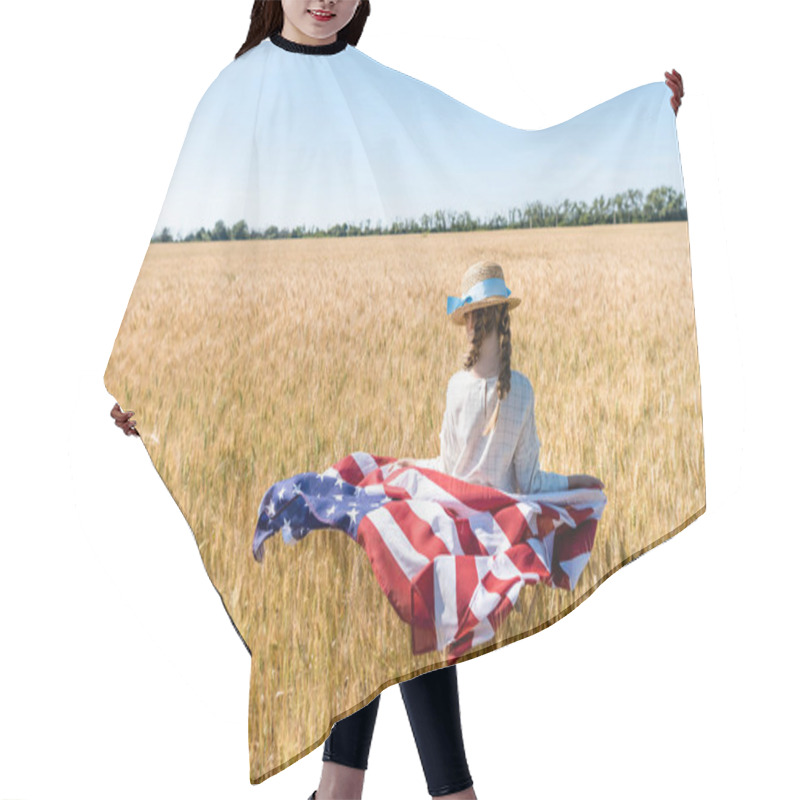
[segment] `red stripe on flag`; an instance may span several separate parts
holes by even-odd
[[[456,518],[455,523],[457,535],[460,545],[465,555],[476,556],[488,556],[489,552],[475,533],[468,518]]]
[[[440,592],[450,615],[454,610],[458,624],[445,653],[449,665],[475,646],[476,628],[482,628],[479,641],[486,639],[488,625],[494,633],[514,607],[508,596],[513,591],[516,597],[524,586],[540,583],[570,591],[570,580],[560,564],[592,552],[598,523],[595,515],[603,510],[600,503],[581,510],[557,501],[538,501],[535,494],[523,501],[490,487],[472,484],[429,468],[409,467],[386,474],[384,466],[397,460],[389,457],[371,456],[379,467],[364,476],[352,453],[334,466],[346,481],[361,486],[381,486],[390,499],[372,519],[365,515],[359,526],[356,539],[368,554],[375,577],[398,615],[411,626],[412,651],[416,656],[438,648],[436,629],[443,606],[436,605]],[[469,520],[478,512],[488,512],[511,545],[504,554],[526,578],[517,575],[501,578],[489,569],[479,585],[476,557],[495,556],[490,563],[496,564],[504,545],[494,541],[487,547],[474,532]],[[428,514],[422,505],[414,512],[417,502],[431,503],[438,514],[444,514],[454,524],[456,556],[420,514]],[[403,547],[413,548],[423,565],[410,580],[387,545],[388,535],[405,537],[399,541]],[[470,606],[477,589],[497,595],[497,605],[481,620]],[[528,543],[529,538],[542,539],[553,533],[551,572]],[[422,480],[418,496],[412,481],[406,489],[397,484],[397,477],[414,468],[439,490]],[[437,564],[454,568],[455,585],[437,585]],[[532,504],[540,509],[529,524],[524,506]],[[393,520],[389,530],[380,530],[387,513]],[[447,581],[449,575],[443,568],[438,574]],[[563,513],[569,515],[570,523],[561,523]],[[366,454],[356,453],[364,462]]]
[[[383,484],[384,480],[382,470],[378,468],[374,469],[360,481],[358,485],[364,487],[372,485]]]
[[[459,627],[463,625],[466,616],[478,621],[469,611],[469,604],[479,584],[479,578],[477,566],[475,559],[470,557],[453,557],[455,563],[456,585],[456,591]]]
[[[487,615],[487,619],[492,627],[495,632],[503,621],[514,608],[514,606],[506,596],[503,596],[495,608]]]
[[[388,497],[389,497],[393,500],[400,501],[408,500],[412,498],[411,494],[405,489],[399,486],[394,485],[390,483],[383,483],[383,488]]]
[[[486,486],[468,483],[453,477],[428,468],[417,468],[419,472],[423,474],[434,483],[449,494],[456,498],[462,503],[477,511],[494,511],[515,502],[512,498],[502,491]]]
[[[469,651],[472,647],[474,628],[480,623],[480,619],[471,611],[470,603],[480,582],[475,559],[470,557],[454,557],[456,577],[457,628],[453,643],[449,649],[447,661],[450,665],[461,655]]]
[[[564,525],[557,531],[554,546],[554,558],[558,561],[569,560],[581,554],[590,552],[593,546],[598,519],[588,519],[575,529]]]
[[[503,508],[493,515],[496,522],[502,529],[511,544],[515,545],[522,542],[534,533],[531,529],[524,514],[522,512],[517,504]]]
[[[334,464],[332,468],[337,471],[344,480],[353,485],[358,485],[361,480],[365,477],[357,462],[351,454]]]
[[[380,532],[367,515],[362,518],[357,531],[357,541],[365,550],[371,563],[373,571],[383,591],[400,617],[406,622],[410,621],[412,616],[411,599],[411,584],[386,544]]]
[[[474,633],[475,627],[480,623],[480,619],[474,615],[470,608],[466,608],[464,613],[456,635],[448,653],[448,663],[451,664],[457,658],[467,652],[473,647]]]
[[[568,506],[565,508],[575,523],[576,527],[581,523],[592,516],[594,509],[590,508],[578,509],[573,506]]]
[[[543,538],[550,534],[555,528],[556,524],[554,518],[548,514],[541,513],[536,516],[535,525],[536,530],[532,533],[538,538]],[[552,509],[548,509],[548,511],[552,511]]]
[[[490,570],[484,577],[482,582],[487,591],[504,596],[520,579],[519,575],[506,578],[498,577],[495,573]]]
[[[473,635],[470,633],[460,639],[455,640],[447,649],[448,654],[446,660],[449,667],[455,664],[459,657],[463,655],[472,649]]]
[[[530,545],[524,543],[508,550],[506,554],[515,566],[522,573],[533,573],[539,576],[540,580],[548,577],[550,573],[547,567]],[[526,582],[530,582],[531,578],[525,578]]]
[[[437,555],[448,555],[450,552],[443,541],[435,534],[427,521],[418,516],[406,502],[389,502],[381,507],[390,514],[406,536],[411,546],[427,560],[432,561]]]
[[[433,603],[434,589],[434,571],[433,564],[429,563],[420,571],[412,582],[411,591],[411,606],[412,652],[417,655],[437,649],[437,639],[435,627],[435,607]]]

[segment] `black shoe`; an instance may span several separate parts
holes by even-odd
[[[310,797],[309,796],[308,800],[315,800],[316,794],[316,790],[314,790],[314,791]]]

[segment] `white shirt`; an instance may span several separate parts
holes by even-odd
[[[509,393],[502,402],[495,429],[484,437],[482,433],[497,404],[497,377],[479,378],[462,369],[453,375],[448,383],[446,406],[440,437],[441,451],[436,459],[418,459],[417,465],[433,468],[468,482],[490,486],[513,494],[527,494],[568,489],[568,476],[542,470],[539,466],[540,443],[535,426],[533,389],[528,377],[512,369]]]

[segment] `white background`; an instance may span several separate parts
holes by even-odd
[[[610,578],[577,611],[535,636],[458,666],[464,737],[477,793],[481,800],[516,797],[727,798],[796,796],[798,778],[790,771],[797,742],[796,499],[797,240],[789,235],[796,218],[795,99],[790,84],[788,4],[592,2],[552,3],[376,0],[360,48],[374,58],[432,84],[496,119],[524,128],[548,127],[677,67],[687,88],[677,123],[687,199],[701,370],[708,511],[690,527]],[[0,545],[0,798],[297,798],[304,800],[318,784],[322,748],[257,787],[249,784],[247,722],[250,661],[204,569],[194,538],[139,441],[114,427],[102,377],[193,111],[209,83],[231,61],[247,32],[251,0],[139,0],[135,3],[45,2],[4,4],[2,15],[2,192],[4,232],[1,305],[3,506]],[[425,783],[398,687],[383,692],[363,797],[426,798]]]

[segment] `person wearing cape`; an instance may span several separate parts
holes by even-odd
[[[454,660],[503,645],[476,646],[492,640],[526,580],[504,588],[505,606],[465,626],[448,622],[436,607],[446,558],[430,559],[431,587],[413,586],[402,601],[375,554],[387,538],[373,523],[389,503],[419,500],[420,476],[449,478],[459,509],[472,497],[485,515],[490,499],[500,510],[538,499],[536,514],[525,519],[528,551],[542,566],[534,579],[572,592],[589,558],[604,499],[602,481],[587,475],[562,476],[540,470],[530,382],[510,367],[508,312],[513,305],[500,265],[490,258],[498,243],[469,245],[440,269],[430,241],[453,230],[468,238],[513,225],[501,213],[524,208],[531,225],[541,209],[565,209],[564,192],[623,197],[632,184],[652,187],[664,220],[682,186],[674,123],[683,90],[681,75],[634,89],[554,128],[528,132],[494,121],[433,87],[374,61],[356,47],[370,10],[369,0],[255,0],[247,41],[203,95],[191,120],[146,259],[116,340],[105,378],[108,391],[138,409],[140,424],[116,402],[111,415],[126,434],[140,436],[196,536],[210,577],[254,661],[251,694],[251,782],[261,782],[315,747],[332,720],[317,797],[360,796],[380,688],[399,681],[431,796],[475,797],[461,738]],[[428,302],[464,268],[464,252],[480,253],[458,297],[448,299],[448,319],[464,325],[472,348],[469,363],[449,383],[440,454],[434,459],[398,458],[400,450],[422,441],[401,434],[386,439],[396,412],[381,401],[392,381],[405,382],[400,359],[387,358],[381,314],[393,306]],[[241,562],[242,535],[257,505],[246,500],[262,487],[252,555],[263,558],[265,542],[280,529],[286,544],[296,544],[311,530],[337,528],[304,493],[303,521],[296,527],[270,503],[304,476],[348,486],[372,503],[340,526],[368,552],[366,571],[344,541],[324,540],[269,553],[267,574],[256,573]],[[332,563],[308,567],[327,576],[302,614],[311,614],[344,589],[335,577],[349,570],[351,588],[370,593],[376,580],[402,624],[382,607],[348,628],[328,608],[311,627],[333,646],[346,636],[350,649],[376,624],[375,652],[325,650],[326,662],[294,622],[294,606],[308,602],[298,550],[311,550]],[[510,484],[482,456],[509,446],[505,406],[521,405],[529,458],[516,460]],[[458,398],[477,397],[482,386],[482,428],[469,451],[447,446]],[[553,558],[552,535],[584,525],[584,548],[575,562]],[[412,648],[389,641],[397,661],[386,662],[386,642],[408,628],[412,626]],[[587,491],[572,508],[558,492]],[[384,355],[380,387],[368,376]],[[359,313],[365,321],[351,337],[347,326]],[[631,207],[620,203],[620,219],[632,220]],[[464,532],[452,506],[444,514]],[[336,678],[320,685],[317,669]],[[515,246],[515,260],[526,259],[525,247]],[[550,526],[537,531],[535,518]]]

